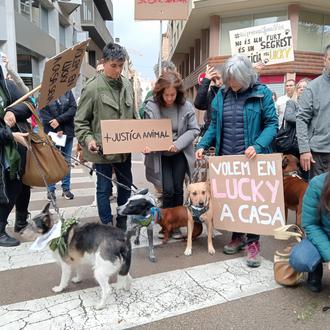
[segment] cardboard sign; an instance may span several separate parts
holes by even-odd
[[[102,146],[104,154],[112,154],[136,152],[142,152],[145,147],[149,147],[151,151],[162,151],[167,150],[173,144],[172,135],[172,127],[170,119],[161,119],[157,120],[101,120]]]
[[[282,166],[282,159],[281,154],[269,154],[267,155],[258,155],[253,159],[249,160],[246,156],[242,155],[214,157],[209,158],[210,181],[214,213],[213,219],[215,228],[235,232],[248,233],[252,233],[264,235],[273,235],[273,230],[278,227],[285,225],[285,215],[283,189]]]
[[[230,35],[231,51],[232,55],[237,54],[245,55],[254,63],[262,62],[263,64],[268,65],[294,61],[294,55],[292,34],[290,21],[284,21],[271,24],[262,25],[243,29],[229,31]]]
[[[39,108],[42,109],[49,103],[55,100],[66,92],[74,87],[79,76],[81,64],[90,39],[88,39],[60,53],[46,62],[40,92],[40,97],[38,98]]]
[[[189,13],[189,0],[173,0],[169,1],[159,0],[135,0],[135,20],[187,20]]]

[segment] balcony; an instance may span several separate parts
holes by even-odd
[[[113,20],[113,5],[111,0],[94,0],[94,2],[99,12],[105,21],[106,20]]]
[[[103,19],[97,8],[92,0],[82,0],[81,15],[81,23],[82,29],[89,32],[89,37],[96,43],[98,47],[103,48],[105,45],[113,40],[112,36],[107,28]]]
[[[70,14],[76,9],[80,6],[82,5],[82,0],[58,0],[58,4],[60,5],[61,9],[65,11],[68,15]]]

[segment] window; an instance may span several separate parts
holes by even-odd
[[[252,26],[252,17],[251,15],[247,15],[245,16],[234,17],[228,18],[222,18],[221,21],[220,47],[220,54],[223,55],[227,55],[231,54],[230,44],[229,31],[237,29],[247,28]]]
[[[298,43],[297,48],[298,50],[313,51],[322,51],[322,44],[323,30],[324,16],[321,14],[307,12],[301,11],[299,14],[298,37]]]
[[[229,31],[233,30],[240,29],[261,25],[284,21],[288,19],[286,11],[281,11],[277,12],[267,13],[241,16],[224,18],[221,19],[220,49],[220,55],[227,55],[231,54],[230,44]]]
[[[66,45],[66,39],[65,35],[66,31],[65,31],[66,29],[64,25],[60,24],[59,27],[59,37],[60,45],[64,47],[65,49]]]
[[[287,13],[283,11],[278,11],[280,12],[273,12],[268,14],[262,13],[264,14],[257,14],[253,15],[253,25],[256,26],[274,23],[282,21],[288,20],[288,18]]]
[[[29,19],[30,19],[31,9],[31,5],[30,0],[20,0],[20,10],[21,14],[25,16]]]
[[[48,14],[48,10],[45,8],[41,6],[41,26],[40,26],[43,31],[47,33],[49,32]]]
[[[94,51],[88,51],[88,60],[89,64],[95,68],[96,68],[96,52]]]

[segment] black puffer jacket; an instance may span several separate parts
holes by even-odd
[[[58,99],[52,102],[39,112],[42,119],[44,129],[46,133],[50,132],[56,132],[63,131],[63,133],[69,137],[74,137],[74,118],[76,113],[77,107],[75,99],[72,92],[68,91]],[[55,119],[58,121],[59,125],[55,130],[50,126],[49,121]]]
[[[5,173],[4,160],[3,154],[4,150],[4,146],[9,143],[13,139],[12,132],[22,131],[26,131],[28,124],[26,120],[32,115],[29,109],[23,102],[7,110],[15,114],[17,124],[10,129],[4,123],[3,119],[0,119],[0,204],[8,203],[8,198],[6,192],[5,182],[4,177]],[[0,87],[3,91],[8,99],[5,107],[9,106],[12,103],[21,97],[23,95],[13,82],[9,80],[5,80],[3,74],[2,70],[0,65]],[[18,144],[18,151],[21,157],[21,163],[20,176],[24,173],[26,154],[26,148]],[[33,104],[29,99],[27,101],[33,105]]]

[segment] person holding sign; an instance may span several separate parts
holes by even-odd
[[[20,103],[15,106],[6,108],[14,101],[19,99],[22,95],[14,82],[4,79],[2,70],[0,66],[0,246],[7,247],[20,245],[20,241],[8,235],[5,231],[8,217],[15,205],[15,222],[14,231],[19,232],[27,226],[28,211],[28,207],[30,199],[30,187],[24,184],[21,179],[25,168],[26,151],[27,143],[26,138],[29,133],[25,133],[28,127],[27,119],[32,115],[26,103]],[[29,102],[32,107],[33,105],[30,99],[24,102]]]
[[[100,121],[110,119],[134,119],[133,89],[130,81],[121,75],[127,55],[125,49],[118,44],[110,43],[103,48],[103,72],[96,75],[88,81],[81,95],[77,112],[75,119],[75,130],[76,136],[83,149],[84,156],[86,160],[94,163],[97,171],[96,194],[98,211],[101,222],[105,224],[112,224],[113,220],[110,204],[110,198],[112,194],[112,182],[108,178],[112,178],[112,171],[114,170],[118,182],[129,188],[132,187],[131,154],[119,154],[103,155],[101,147],[101,126]],[[131,191],[121,186],[118,186],[117,200],[118,206],[125,204],[131,195]],[[117,216],[116,223],[116,227],[126,230],[126,216]],[[101,173],[108,177],[101,176]]]
[[[248,159],[254,158],[259,153],[271,153],[271,144],[277,132],[278,124],[278,119],[272,97],[272,93],[266,86],[259,83],[257,74],[249,59],[242,55],[235,55],[228,59],[225,63],[222,69],[221,74],[225,87],[219,91],[212,103],[213,110],[211,123],[198,145],[198,149],[196,152],[196,159],[202,159],[204,151],[216,142],[216,155],[238,155],[245,154]],[[247,240],[244,234],[240,233],[233,233],[231,241],[224,248],[224,253],[229,254],[233,254],[237,253],[246,246],[247,256],[247,265],[251,267],[256,267],[260,266],[260,253],[259,236],[254,234],[247,234]]]
[[[149,182],[153,183],[157,187],[161,186],[163,191],[163,208],[169,208],[183,205],[183,184],[186,173],[191,174],[194,163],[194,155],[193,142],[200,131],[192,104],[186,101],[182,80],[179,74],[175,72],[165,72],[158,78],[153,91],[153,98],[146,104],[144,116],[147,119],[171,119],[173,142],[169,147],[167,151],[151,152],[147,145],[144,149],[145,157],[146,177]],[[173,238],[182,238],[181,233],[178,232],[174,233]]]

